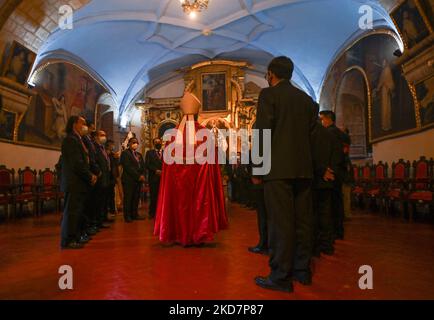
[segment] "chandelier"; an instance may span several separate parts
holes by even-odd
[[[200,11],[205,10],[208,8],[209,0],[180,0],[183,11],[191,17],[194,18],[198,12],[202,12]]]

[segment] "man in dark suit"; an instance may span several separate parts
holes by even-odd
[[[122,182],[124,197],[124,216],[125,222],[129,223],[135,220],[141,219],[138,214],[138,209],[141,187],[141,186],[145,181],[145,164],[142,155],[137,150],[139,145],[137,138],[131,138],[128,143],[128,148],[122,152],[120,162],[123,169],[122,178]]]
[[[145,158],[146,169],[148,170],[148,181],[150,189],[150,200],[149,215],[150,219],[155,218],[156,209],[157,205],[160,182],[161,175],[163,154],[162,150],[162,142],[159,138],[155,138],[153,142],[155,149],[147,151]]]
[[[116,214],[117,211],[115,191],[117,180],[120,176],[119,169],[119,164],[120,152],[115,152],[114,148],[115,144],[113,140],[108,140],[105,145],[106,152],[108,155],[110,160],[111,168],[110,180],[110,184],[108,192],[108,210],[114,219]]]
[[[95,150],[95,159],[100,169],[100,175],[97,183],[95,186],[95,196],[96,196],[94,200],[96,205],[96,219],[97,227],[101,227],[108,224],[108,200],[109,190],[111,179],[111,162],[108,154],[105,149],[105,144],[107,140],[106,134],[103,130],[98,130],[93,134],[93,138]]]
[[[256,125],[256,129],[262,130],[267,129],[271,130],[271,170],[267,175],[263,176],[265,201],[268,217],[270,259],[269,263],[271,270],[269,277],[259,277],[255,279],[257,285],[264,288],[289,292],[293,291],[293,279],[307,285],[311,283],[311,274],[310,265],[313,242],[313,225],[312,188],[313,169],[310,138],[316,124],[317,117],[314,102],[307,94],[292,85],[291,81],[294,65],[288,57],[279,57],[272,60],[268,68],[267,79],[270,87],[262,90],[259,97]],[[261,179],[254,177],[252,181],[256,184],[261,183]],[[262,138],[253,143],[259,143],[261,151]]]
[[[334,221],[332,211],[332,194],[334,186],[335,173],[338,169],[340,154],[340,144],[330,132],[319,123],[318,123],[311,137],[313,159],[314,165],[314,203],[315,225],[315,232],[314,255],[318,257],[322,254],[333,255],[334,251],[333,239]]]
[[[332,195],[332,210],[334,221],[334,239],[338,239],[342,240],[344,237],[344,208],[342,186],[347,170],[346,163],[345,150],[346,134],[335,125],[336,120],[336,116],[334,112],[329,110],[319,112],[322,124],[333,136],[338,149],[340,150],[337,161],[337,168],[336,168],[334,185]]]
[[[97,178],[90,170],[90,163],[88,151],[82,140],[82,136],[86,134],[87,128],[84,117],[72,116],[68,121],[66,129],[67,135],[62,143],[61,184],[61,189],[65,194],[65,202],[61,230],[61,247],[64,249],[78,249],[83,247],[83,243],[80,243],[81,235],[80,225],[84,212],[84,206],[87,193],[96,182]]]
[[[259,184],[253,184],[251,191],[252,196],[255,200],[255,207],[257,214],[257,219],[259,235],[259,240],[258,244],[254,247],[249,247],[248,250],[253,253],[260,254],[268,254],[268,233],[267,216],[267,212],[265,204],[263,183]]]
[[[97,197],[97,189],[96,185],[91,187],[87,195],[87,198],[85,204],[85,214],[82,221],[81,226],[83,239],[90,239],[90,236],[95,235],[100,229],[100,227],[108,227],[107,225],[103,225],[99,226],[98,222],[97,222],[98,210],[97,202],[95,200]],[[89,163],[91,172],[99,178],[101,174],[101,170],[96,159],[96,150],[94,140],[96,132],[94,123],[88,119],[87,124],[89,129],[87,134],[83,136],[82,140],[86,147],[88,151],[89,157]]]

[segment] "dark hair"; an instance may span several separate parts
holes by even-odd
[[[105,148],[108,148],[112,143],[114,146],[115,141],[114,143],[114,140],[108,139],[105,144]]]
[[[94,126],[95,126],[94,122],[90,119],[86,119],[86,125],[89,127],[93,125]]]
[[[291,59],[285,56],[280,56],[275,58],[270,62],[270,63],[268,67],[268,71],[272,72],[276,77],[280,79],[291,80],[294,69],[294,65]]]
[[[94,139],[96,138],[99,132],[100,131],[92,131],[90,134],[91,138]]]
[[[138,143],[138,139],[135,137],[133,137],[128,140],[128,144],[129,144],[134,140],[136,140]]]
[[[74,126],[78,121],[81,118],[78,116],[71,116],[68,120],[65,130],[67,134],[72,134],[74,130]]]
[[[333,111],[329,110],[325,110],[320,112],[320,115],[322,115],[330,119],[334,122],[336,122],[336,115]]]

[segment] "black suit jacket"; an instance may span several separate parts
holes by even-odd
[[[83,146],[80,140],[81,138],[75,134],[69,134],[63,139],[61,150],[61,190],[64,192],[79,192],[86,193],[91,186],[91,182],[92,174],[90,170],[89,159],[88,155]]]
[[[122,152],[121,156],[120,163],[123,169],[122,178],[122,183],[126,184],[135,183],[139,183],[140,176],[145,175],[146,170],[145,165],[143,158],[141,154],[137,152],[137,156],[139,161],[136,160],[131,150],[127,149]]]
[[[314,169],[314,186],[318,189],[332,189],[335,183],[331,181],[328,182],[322,179],[328,167],[336,173],[339,169],[340,153],[341,151],[339,142],[336,137],[320,124],[317,124],[311,136],[312,150]]]
[[[89,163],[91,172],[96,175],[99,176],[101,169],[98,164],[96,157],[97,157],[96,152],[95,144],[89,136],[90,135],[87,135],[81,138],[86,147],[88,151],[89,159]]]
[[[344,179],[346,175],[347,168],[346,167],[346,156],[344,150],[344,142],[346,141],[347,135],[342,131],[334,125],[331,126],[327,128],[327,129],[330,134],[334,137],[334,143],[338,145],[336,147],[339,151],[337,157],[337,167],[335,172],[336,178],[336,182],[342,182]]]
[[[146,168],[148,171],[148,179],[149,183],[152,183],[157,182],[160,180],[160,176],[156,174],[157,169],[158,170],[162,170],[162,163],[163,165],[162,159],[160,159],[158,155],[157,150],[153,149],[146,152],[145,159]]]
[[[271,170],[268,174],[264,176],[264,180],[290,179],[296,179],[300,178],[309,179],[313,179],[313,170],[310,137],[316,125],[317,114],[315,102],[305,93],[292,85],[290,81],[284,80],[277,84],[276,86],[263,89],[260,93],[257,112],[256,129],[271,129],[272,136],[271,149]],[[259,143],[262,150],[262,137],[260,140],[253,143]]]
[[[94,144],[95,152],[95,160],[98,167],[101,175],[99,176],[97,184],[103,188],[107,188],[110,184],[112,179],[111,178],[111,168],[110,163],[106,158],[102,150],[103,147],[102,147],[96,143]]]

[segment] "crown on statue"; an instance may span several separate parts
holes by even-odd
[[[185,115],[193,115],[198,114],[201,107],[201,103],[199,99],[193,94],[192,93],[187,91],[182,98],[180,103],[180,107],[182,111]]]

